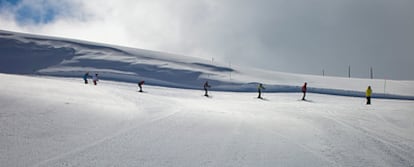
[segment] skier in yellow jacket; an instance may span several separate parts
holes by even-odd
[[[369,85],[366,91],[366,92],[367,103],[365,104],[370,105],[371,104],[371,100],[372,90],[370,86]]]

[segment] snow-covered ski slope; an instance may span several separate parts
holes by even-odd
[[[378,80],[312,76],[275,72],[223,64],[203,59],[130,48],[74,40],[0,31],[0,166],[26,167],[61,166],[172,166],[176,167],[197,166],[271,167],[276,166],[321,166],[400,167],[414,166],[414,94],[413,81]],[[100,74],[101,79],[97,86],[83,84],[82,75],[87,71]],[[373,105],[367,106],[362,95],[368,85],[372,85],[374,92]],[[307,96],[308,101],[302,101],[299,86],[308,81],[310,92]],[[204,97],[201,88],[206,79],[212,84],[211,98]],[[256,88],[258,82],[265,84],[264,99],[257,99]],[[136,82],[145,79],[144,92],[139,94]]]
[[[146,167],[153,166],[192,167],[196,166],[217,167],[273,167],[277,166],[290,167],[304,166],[309,167],[340,167],[344,166],[365,167],[369,166],[382,167],[407,167],[414,166],[414,102],[406,100],[373,99],[373,105],[367,106],[364,98],[326,95],[309,93],[307,102],[299,100],[301,93],[264,93],[265,100],[256,99],[257,94],[252,92],[232,92],[216,91],[210,92],[214,98],[204,98],[202,90],[180,89],[145,85],[143,94],[138,92],[136,84],[103,80],[96,86],[91,84],[85,85],[80,78],[43,77],[0,74],[0,166],[14,167],[113,166],[122,167],[139,166]]]
[[[176,55],[146,50],[123,47],[76,40],[34,35],[5,31],[0,31],[0,73],[48,75],[53,76],[76,77],[80,78],[87,71],[94,73],[99,73],[102,79],[135,83],[141,80],[145,80],[147,84],[159,86],[179,88],[199,89],[207,79],[212,86],[214,90],[241,92],[254,92],[258,83],[264,83],[267,92],[299,92],[301,84],[308,82],[309,92],[314,93],[363,97],[368,84],[372,86],[374,93],[373,98],[414,99],[414,81],[400,81],[376,79],[365,79],[315,76],[276,72],[233,65],[229,67],[227,63],[214,62],[210,60],[193,57]]]

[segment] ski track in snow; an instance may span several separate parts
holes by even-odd
[[[162,120],[172,116],[178,112],[173,112],[159,116],[154,117],[156,118],[149,118],[149,120],[139,124],[135,125],[133,125],[134,127],[129,128],[121,129],[117,132],[115,134],[103,137],[103,138],[93,142],[86,145],[75,148],[72,150],[62,154],[58,155],[55,156],[45,160],[37,164],[33,165],[33,167],[43,166],[51,162],[58,161],[70,156],[75,155],[84,151],[90,149],[94,147],[98,147],[100,145],[105,144],[103,143],[114,139],[117,137],[130,133],[130,132],[135,130],[140,127],[145,126],[147,126],[158,121],[162,121]]]
[[[386,152],[388,156],[392,157],[399,160],[398,164],[392,164],[398,166],[410,166],[414,163],[409,159],[413,160],[413,156],[403,157],[413,152],[412,148],[406,145],[402,146],[399,146],[399,143],[394,144],[392,141],[385,141],[388,139],[383,139],[383,137],[374,133],[374,132],[365,128],[356,126],[341,120],[335,118],[335,114],[330,116],[323,116],[327,119],[333,121],[338,125],[342,126],[342,128],[346,128],[348,132],[349,131],[354,131],[353,134],[357,134],[358,137],[356,138],[357,142],[362,142],[361,144],[367,142],[371,142],[377,147],[382,151]],[[341,152],[331,153],[338,156],[334,158],[339,158],[339,160],[349,154],[344,155]],[[359,157],[359,163],[363,164],[368,162],[363,162],[365,158]],[[328,143],[332,143],[331,141],[327,141]],[[369,163],[364,165],[369,166]],[[335,144],[330,144],[333,145]]]
[[[43,166],[51,162],[58,161],[63,159],[69,156],[75,155],[79,153],[83,152],[94,147],[98,147],[99,145],[103,145],[104,143],[114,139],[116,138],[127,134],[138,129],[139,128],[144,126],[148,126],[164,119],[168,119],[168,117],[170,117],[178,113],[180,111],[174,111],[170,112],[163,112],[162,114],[158,114],[150,117],[137,124],[133,124],[130,122],[126,129],[120,129],[119,131],[112,135],[106,136],[99,140],[93,142],[86,145],[75,148],[72,150],[62,154],[52,157],[37,164],[33,165],[33,167]],[[119,91],[115,91],[112,88],[111,92],[125,100],[130,100],[135,97],[120,96],[120,95]],[[139,105],[136,106],[139,107]]]

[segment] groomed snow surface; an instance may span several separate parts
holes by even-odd
[[[66,78],[40,77],[0,74],[0,166],[10,167],[45,166],[158,166],[190,167],[201,166],[223,167],[230,166],[238,167],[289,166],[346,166],[405,167],[414,166],[414,101],[378,99],[373,98],[373,105],[365,105],[365,98],[312,94],[307,95],[308,101],[300,101],[301,93],[264,93],[265,100],[256,99],[257,94],[250,92],[210,92],[212,98],[204,98],[202,90],[179,89],[144,85],[144,93],[137,92],[137,84],[101,80],[96,87],[91,84],[85,85],[80,78]]]

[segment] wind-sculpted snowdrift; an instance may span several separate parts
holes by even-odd
[[[86,72],[99,73],[102,80],[108,80],[128,82],[137,82],[144,79],[147,84],[169,87],[192,89],[199,89],[206,80],[213,86],[212,90],[223,91],[250,92],[256,91],[257,83],[264,83],[267,92],[299,92],[304,81],[309,83],[309,92],[314,93],[363,97],[365,88],[370,84],[374,90],[374,97],[379,98],[407,99],[414,100],[414,94],[413,81],[392,81],[327,77],[292,74],[268,71],[237,66],[233,65],[231,68],[219,63],[204,59],[145,50],[68,39],[40,36],[4,31],[0,31],[0,72],[14,74],[43,75],[70,77],[80,77]],[[339,83],[328,85],[325,83]]]

